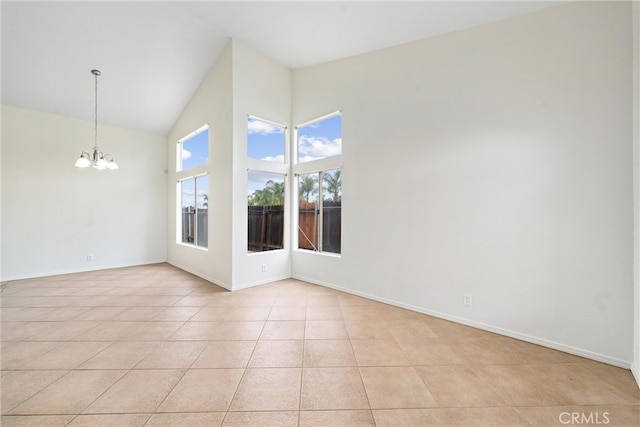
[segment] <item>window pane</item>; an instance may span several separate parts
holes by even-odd
[[[195,179],[189,179],[181,182],[181,230],[182,228],[181,237],[181,242],[186,243],[194,243],[195,239]]]
[[[247,138],[248,144],[247,149],[248,157],[273,162],[284,163],[285,143],[285,134],[284,129],[285,128],[250,117],[248,119],[248,133]]]
[[[322,251],[336,253],[340,253],[341,247],[341,170],[337,170],[327,171],[322,173],[323,190],[322,217]]]
[[[324,158],[342,154],[342,116],[339,114],[298,128],[298,162],[300,163]]]
[[[196,177],[195,182],[196,194],[195,192],[196,217],[195,221],[196,225],[196,245],[202,247],[208,247],[208,207],[209,203],[208,198],[208,176],[204,176]]]
[[[274,250],[283,248],[284,222],[285,176],[281,174],[251,171],[248,174],[248,251],[252,252]]]
[[[306,175],[300,175],[298,179],[299,204],[298,209],[298,248],[305,249],[318,250],[318,207],[319,187],[318,174],[308,174]]]
[[[207,163],[209,155],[209,131],[206,127],[201,130],[197,131],[195,135],[186,138],[180,141],[178,145],[179,151],[179,171],[184,170]]]

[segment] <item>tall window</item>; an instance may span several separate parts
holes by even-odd
[[[259,252],[280,249],[284,249],[285,199],[285,175],[287,166],[285,153],[286,143],[286,127],[267,120],[249,116],[247,120],[247,152],[249,168],[248,175],[248,236],[247,247],[249,252]]]
[[[335,113],[297,127],[297,152],[298,163],[294,168],[298,177],[297,181],[298,191],[298,248],[321,252],[341,253],[341,224],[342,178],[341,162],[342,146],[342,117],[340,113]]]
[[[274,250],[283,248],[284,226],[285,175],[267,172],[248,171],[248,180],[249,193],[248,198],[248,251],[254,252]]]
[[[177,219],[178,242],[204,248],[208,248],[208,218],[209,196],[209,183],[205,168],[209,159],[209,127],[205,125],[178,141],[177,148],[177,162],[178,182],[177,189],[179,204],[179,211]]]

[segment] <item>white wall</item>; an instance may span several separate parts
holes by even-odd
[[[287,125],[290,119],[290,71],[235,40],[231,40],[171,132],[168,139],[168,161],[170,166],[168,190],[169,195],[168,222],[168,252],[169,262],[228,289],[233,290],[290,277],[290,258],[288,250],[251,254],[247,253],[247,169],[257,166],[247,160],[247,118],[249,114]],[[209,247],[207,251],[176,243],[176,181],[175,164],[177,140],[203,125],[210,124],[210,162],[201,169],[209,174]],[[261,271],[263,263],[267,267],[265,272]]]
[[[293,71],[292,126],[339,108],[343,113],[343,215],[342,256],[337,258],[293,250],[292,276],[346,290],[629,368],[633,357],[633,268],[632,121],[630,96],[632,89],[630,4],[580,2],[501,22],[304,69]],[[473,295],[473,307],[463,306],[463,292]]]
[[[634,135],[633,137],[634,145],[634,251],[634,354],[632,370],[640,387],[640,5],[637,1],[632,3],[633,23],[633,122]]]
[[[75,168],[74,164],[82,151],[93,148],[94,124],[89,122],[2,105],[2,280],[7,280],[166,261],[166,174],[165,137],[108,126],[99,125],[99,146],[106,152],[113,154],[120,167],[118,171],[100,171]],[[94,254],[94,261],[87,261],[87,254]]]
[[[247,204],[247,169],[281,173],[287,172],[287,165],[247,159],[247,116],[252,115],[290,127],[289,123],[291,115],[291,71],[254,51],[236,40],[233,40],[233,111],[234,139],[233,240],[233,290],[290,277],[291,273],[290,260],[289,229],[290,219],[287,211],[285,218],[285,249],[281,250],[253,253],[249,254],[247,250],[248,229]],[[266,271],[262,271],[262,265],[266,266]],[[284,204],[290,204],[288,198]]]
[[[229,43],[177,121],[167,139],[168,179],[167,240],[168,262],[176,266],[229,289],[232,285],[232,258],[231,254],[232,236],[232,210],[230,202],[232,195],[233,128],[232,123],[233,100],[232,95],[232,51]],[[178,208],[176,197],[176,186],[178,179],[176,172],[177,141],[205,124],[209,124],[209,163],[200,168],[195,172],[206,172],[209,177],[209,207],[208,250],[178,243],[176,237],[176,215]]]

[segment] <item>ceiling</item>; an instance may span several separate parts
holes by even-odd
[[[277,2],[167,1],[56,2],[1,1],[1,92],[3,104],[93,121],[94,79],[89,70],[96,68],[102,71],[99,81],[99,119],[101,123],[163,135],[167,134],[230,39],[234,38],[289,68],[295,69],[496,21],[556,6],[566,2],[514,1],[491,2],[481,1],[419,1],[399,2],[363,1],[347,2],[335,1],[315,2],[301,1]]]

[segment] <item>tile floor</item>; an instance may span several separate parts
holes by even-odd
[[[629,371],[295,280],[287,280],[231,293],[166,264],[160,264],[9,282],[3,286],[1,302],[1,392],[2,426],[221,426],[261,425],[272,426],[412,426],[459,426],[640,425],[640,392]]]

